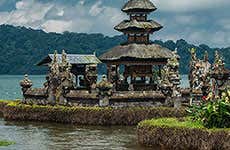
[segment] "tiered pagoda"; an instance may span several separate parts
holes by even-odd
[[[119,32],[123,32],[127,37],[127,41],[120,45],[113,48],[106,53],[99,57],[101,61],[107,64],[108,80],[115,85],[117,90],[154,90],[157,88],[156,84],[161,75],[161,69],[163,65],[167,64],[167,60],[173,57],[174,53],[170,50],[161,46],[156,44],[152,44],[150,40],[150,35],[159,30],[163,27],[158,23],[152,20],[148,20],[148,15],[157,9],[154,5],[150,0],[130,0],[123,6],[122,11],[129,15],[129,20],[125,20],[113,28]],[[122,74],[120,70],[119,72],[119,67],[123,65],[124,70]],[[121,79],[122,75],[123,74],[124,79]]]

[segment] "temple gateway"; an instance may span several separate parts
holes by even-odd
[[[225,71],[221,79],[218,75],[218,66],[221,66],[222,70],[219,71],[225,70],[222,61],[217,55],[216,57],[217,61],[213,68],[211,68],[207,58],[203,61],[199,61],[195,56],[195,50],[191,51],[192,58],[190,66],[191,70],[190,73],[190,89],[180,89],[179,58],[176,50],[170,50],[157,44],[153,44],[150,39],[150,35],[163,28],[160,24],[152,20],[148,19],[148,15],[157,9],[150,0],[130,0],[123,6],[122,11],[128,15],[129,19],[123,21],[115,27],[115,30],[122,32],[127,36],[127,41],[109,50],[98,58],[93,54],[88,55],[70,54],[66,54],[64,50],[61,54],[50,54],[43,59],[37,65],[39,66],[44,65],[50,68],[43,87],[39,88],[32,88],[32,81],[26,76],[20,83],[24,97],[23,102],[27,104],[32,104],[45,105],[49,104],[53,105],[80,106],[108,106],[112,107],[153,106],[169,106],[180,107],[181,102],[189,103],[189,97],[192,97],[191,103],[199,102],[202,95],[206,95],[209,88],[210,82],[206,80],[209,76],[217,86],[216,90],[222,90],[226,83],[229,83],[230,71]],[[107,75],[103,75],[101,80],[98,80],[97,64],[103,63],[107,65]],[[221,82],[222,84],[217,84]]]

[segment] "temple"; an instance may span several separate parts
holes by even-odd
[[[157,85],[158,81],[161,77],[161,70],[163,66],[167,64],[168,59],[174,57],[175,54],[170,50],[166,48],[156,44],[152,44],[150,40],[150,35],[162,28],[160,24],[152,20],[148,20],[148,14],[156,10],[156,8],[151,1],[147,0],[131,0],[126,3],[122,9],[122,11],[129,15],[129,20],[125,20],[116,26],[115,25],[115,30],[122,32],[127,36],[127,41],[113,48],[106,53],[99,57],[102,62],[107,64],[107,72],[108,80],[115,85],[117,91],[121,90],[126,91],[130,90],[139,91],[146,91],[157,90]],[[123,72],[122,72],[120,68],[123,68]]]
[[[76,54],[66,54],[64,50],[61,55],[56,52],[45,57],[36,65],[41,66],[47,66],[49,71],[46,77],[46,81],[42,88],[32,88],[33,83],[27,76],[20,83],[23,94],[23,103],[29,104],[48,105],[83,106],[98,106],[103,107],[107,106],[114,107],[145,107],[168,106],[180,107],[182,103],[189,104],[199,104],[203,96],[207,96],[211,93],[219,96],[222,91],[229,86],[230,71],[225,68],[223,60],[217,52],[216,52],[214,65],[209,64],[207,52],[204,56],[204,59],[197,59],[195,49],[190,50],[191,56],[189,80],[190,80],[190,88],[184,90],[180,86],[179,59],[176,48],[174,51],[153,43],[150,41],[150,35],[163,28],[160,24],[152,20],[148,20],[148,15],[157,9],[150,0],[130,0],[123,6],[122,11],[128,15],[129,19],[123,21],[115,27],[115,30],[122,32],[127,36],[127,41],[109,50],[98,58],[93,54],[84,55]],[[102,78],[99,78],[97,65],[101,63],[107,64],[107,75],[102,75]]]

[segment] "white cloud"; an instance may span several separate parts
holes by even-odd
[[[38,27],[43,20],[44,17],[49,10],[53,6],[50,4],[44,4],[38,3],[32,0],[21,0],[16,3],[16,10],[13,11],[8,14],[7,20],[4,21],[8,24],[10,24],[24,26],[31,27],[35,28]]]
[[[46,21],[44,24],[41,25],[42,29],[48,32],[56,32],[61,33],[65,31],[69,31],[67,30],[71,29],[72,25],[72,21],[67,22],[67,21],[51,20]]]
[[[98,1],[90,8],[89,13],[91,16],[96,16],[102,12],[104,8],[101,6],[102,2],[103,1]]]
[[[189,15],[178,15],[174,17],[176,22],[179,24],[188,25],[188,26],[193,25],[200,24],[202,20],[201,19],[196,17],[197,16]]]
[[[222,7],[227,5],[230,6],[230,1],[228,0],[151,0],[160,10],[165,11],[183,12],[193,11],[200,10],[215,8],[217,8]]]
[[[225,32],[221,31],[211,32],[204,30],[196,30],[198,31],[191,32],[188,36],[187,38],[190,42],[198,44],[205,43],[210,45],[214,47],[218,46],[222,46],[220,47],[228,46],[225,44],[230,43],[230,42],[228,38],[230,34],[230,32]]]

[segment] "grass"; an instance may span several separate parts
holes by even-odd
[[[12,101],[8,100],[4,100],[0,99],[0,103],[10,103]]]
[[[180,118],[182,119],[174,118],[163,118],[157,119],[145,120],[139,123],[138,126],[139,127],[161,127],[178,128],[182,128],[199,129],[203,129],[211,131],[216,131],[223,130],[230,131],[230,128],[226,128],[224,129],[218,128],[208,129],[203,126],[201,122],[195,121],[193,121],[188,117],[184,118]]]
[[[0,146],[8,146],[14,144],[15,144],[15,142],[3,140],[0,140]]]
[[[37,104],[30,105],[26,104],[22,104],[20,100],[14,101],[0,100],[0,103],[7,103],[7,106],[23,108],[27,108],[42,109],[59,109],[65,111],[72,111],[80,109],[83,110],[94,111],[111,110],[116,109],[112,107],[103,107],[95,106],[91,107],[77,106],[70,106],[54,105],[55,106],[48,105],[42,106],[44,105],[35,105]],[[127,110],[132,110],[136,111],[141,110],[152,110],[150,109],[157,110],[163,110],[167,111],[168,110],[172,110],[172,108],[164,107],[156,107],[158,108],[152,107],[153,108],[145,107],[132,107],[128,108],[124,108]],[[183,107],[182,110],[184,110]],[[121,109],[123,108],[118,108]]]

